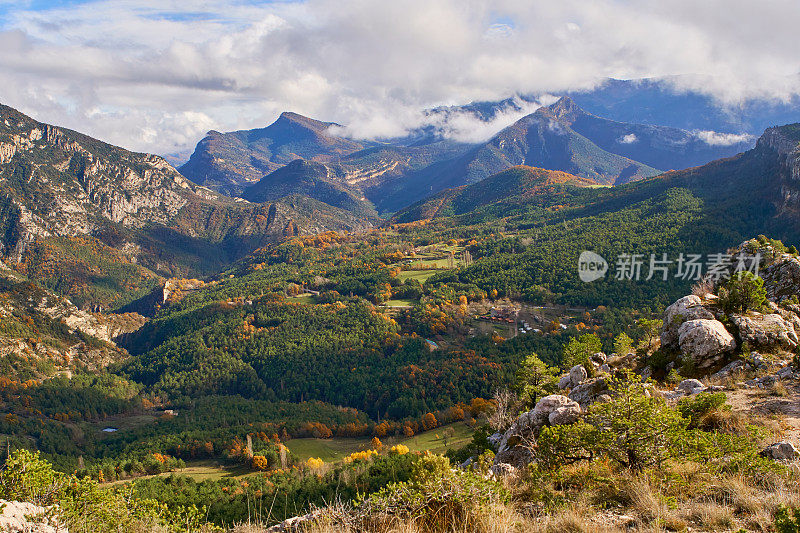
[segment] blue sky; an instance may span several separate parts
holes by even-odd
[[[305,0],[296,2],[95,0],[0,2],[0,101],[45,121],[61,124],[133,149],[161,153],[186,152],[210,129],[226,130],[264,126],[285,109],[347,125],[350,136],[371,137],[401,134],[425,121],[425,107],[503,98],[520,93],[544,94],[591,86],[606,78],[669,77],[679,90],[690,89],[710,94],[726,105],[735,105],[749,98],[786,98],[798,93],[800,61],[796,53],[796,28],[800,26],[800,4],[795,0],[703,0],[391,0]],[[440,127],[453,138],[489,134],[506,124],[478,125],[464,118]],[[519,117],[511,114],[501,118],[508,123]]]

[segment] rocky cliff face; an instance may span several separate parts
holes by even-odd
[[[48,377],[56,372],[68,372],[76,368],[95,370],[126,357],[126,352],[115,345],[115,338],[122,334],[138,330],[147,319],[135,313],[129,313],[112,315],[81,310],[68,299],[43,289],[0,263],[0,356],[4,362],[4,375],[12,379],[22,376]]]
[[[780,189],[780,201],[778,208],[785,213],[800,213],[800,124],[795,124],[779,127],[774,127],[766,130],[757,143],[757,149],[766,154],[777,156],[779,164],[779,172],[777,176],[777,184]]]
[[[4,243],[14,248],[5,250],[17,258],[24,252],[26,243],[37,237],[78,235],[92,233],[107,222],[138,228],[151,223],[167,224],[192,197],[202,196],[201,192],[160,157],[135,153],[100,142],[75,132],[38,122],[8,107],[0,106],[0,192],[9,213],[16,213],[14,220],[6,220],[6,226],[14,228],[15,242]]]

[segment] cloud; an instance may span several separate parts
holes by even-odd
[[[635,134],[631,133],[632,134],[627,134],[619,138],[617,142],[623,144],[632,144],[637,142],[638,138]]]
[[[472,113],[433,117],[425,108],[504,98],[514,94],[542,94],[591,87],[603,78],[670,77],[677,90],[698,90],[732,107],[751,97],[785,99],[798,93],[800,60],[795,52],[800,7],[795,0],[760,3],[740,0],[598,0],[594,2],[529,0],[314,0],[261,3],[232,0],[195,3],[188,13],[180,0],[165,0],[157,4],[147,0],[74,0],[64,7],[22,3],[4,4],[0,25],[0,77],[0,101],[48,122],[58,123],[133,149],[161,153],[185,152],[209,129],[227,130],[265,126],[284,109],[348,125],[347,132],[360,137],[386,137],[428,125],[458,140],[481,140],[533,110],[535,103],[522,110],[510,106],[484,124]]]
[[[755,140],[755,136],[747,134],[723,133],[706,130],[693,131],[693,134],[707,144],[715,146],[728,146],[745,143],[750,143]]]

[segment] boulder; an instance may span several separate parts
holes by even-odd
[[[721,322],[713,319],[693,319],[682,323],[678,331],[679,337],[679,344],[681,351],[685,357],[691,357],[698,369],[711,367],[725,356],[725,354],[735,349],[737,343]]]
[[[548,421],[551,426],[562,425],[568,425],[577,421],[581,414],[581,408],[575,401],[571,405],[563,406],[557,408],[549,414]]]
[[[798,294],[798,287],[800,287],[800,259],[785,253],[759,273],[764,280],[764,286],[769,300],[780,302],[794,295]]]
[[[576,402],[584,409],[596,400],[598,396],[604,393],[608,390],[608,384],[605,378],[601,376],[584,381],[581,385],[572,389],[568,398]]]
[[[756,379],[756,384],[761,386],[765,388],[771,387],[777,383],[780,379],[775,375],[768,375],[760,378]]]
[[[775,460],[782,461],[790,461],[798,458],[800,454],[793,444],[787,441],[781,441],[770,445],[760,452],[761,456]]]
[[[696,379],[685,379],[680,382],[676,388],[676,391],[681,391],[688,394],[692,393],[696,389],[706,389],[705,385],[700,381]]]
[[[571,378],[570,374],[564,374],[560,379],[558,385],[559,390],[563,390],[571,387]]]
[[[595,362],[599,364],[605,363],[608,359],[608,358],[605,353],[601,352],[597,352],[592,355],[590,359]]]
[[[588,374],[586,370],[583,365],[576,365],[571,368],[569,372],[570,380],[570,387],[575,388],[588,378]]]
[[[559,408],[568,407],[577,408],[580,413],[579,405],[566,396],[554,394],[546,396],[539,400],[534,408],[531,412],[532,420],[534,425],[540,428],[548,423],[550,415]]]
[[[679,344],[679,328],[685,321],[697,319],[713,319],[714,315],[702,305],[702,301],[698,296],[692,295],[688,295],[676,301],[666,309],[663,322],[661,334],[661,346],[668,348],[678,348]]]
[[[751,345],[761,347],[774,347],[793,348],[797,346],[798,342],[797,334],[792,323],[786,320],[779,313],[765,314],[751,312],[745,315],[731,315],[731,320],[738,329],[741,340],[747,342]]]
[[[517,472],[517,468],[507,463],[497,463],[492,466],[490,470],[495,478],[499,478],[511,476],[515,475]]]

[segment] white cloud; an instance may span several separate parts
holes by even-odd
[[[632,134],[627,134],[619,138],[617,142],[623,144],[632,144],[638,141],[638,137],[635,134],[631,133]]]
[[[747,134],[723,133],[706,130],[702,130],[700,131],[694,131],[693,134],[707,144],[717,146],[728,146],[755,141],[755,136]]]
[[[800,6],[795,0],[760,2],[741,0],[599,0],[595,2],[528,0],[312,0],[258,4],[234,0],[192,2],[193,13],[184,13],[186,1],[94,0],[81,4],[37,10],[23,3],[9,5],[0,24],[0,100],[45,121],[58,123],[136,150],[170,153],[191,148],[206,128],[225,130],[265,126],[285,109],[348,125],[348,131],[359,136],[386,136],[424,125],[431,117],[420,110],[427,107],[589,87],[604,77],[634,78],[672,76],[677,88],[706,92],[732,105],[753,96],[783,99],[798,93],[800,60],[795,52]],[[489,124],[477,123],[472,115],[454,116],[440,128],[457,139],[481,139],[522,116],[508,109]]]

